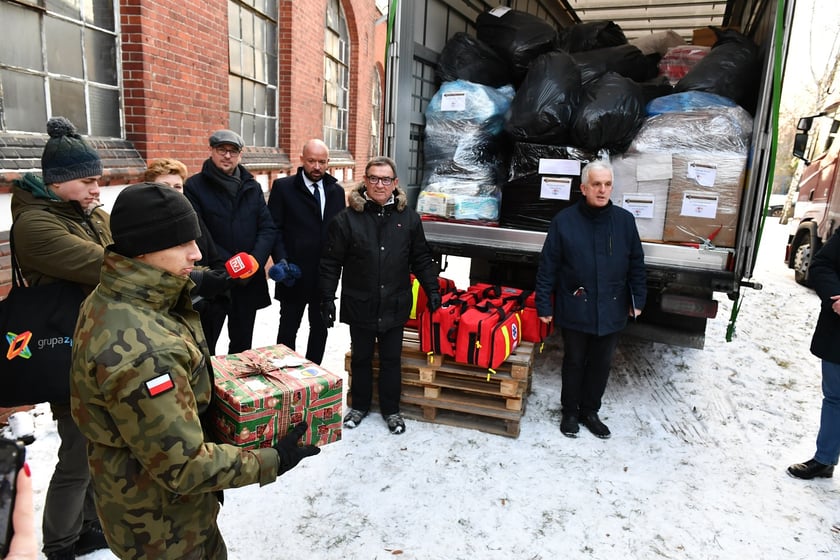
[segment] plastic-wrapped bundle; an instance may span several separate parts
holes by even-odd
[[[666,76],[672,85],[677,83],[701,60],[707,56],[711,49],[710,47],[697,45],[681,45],[668,49],[667,53],[659,60],[658,67],[660,75]]]
[[[646,56],[635,46],[627,44],[577,53],[573,55],[574,60],[579,66],[582,84],[585,84],[611,71],[632,79],[638,82],[642,82],[657,77],[658,70],[656,61]]]
[[[641,36],[629,41],[629,43],[639,48],[644,55],[658,54],[664,56],[667,52],[669,48],[685,44],[685,40],[679,34],[672,30],[668,30]]]
[[[514,83],[519,83],[525,75],[531,62],[538,56],[555,48],[557,33],[553,26],[537,16],[504,7],[499,7],[490,11],[479,14],[476,20],[477,37],[496,51],[510,66]]]
[[[561,30],[558,34],[558,44],[560,48],[570,53],[597,49],[627,44],[627,40],[622,29],[612,21],[591,21],[574,24]]]
[[[513,146],[510,163],[509,181],[513,181],[538,174],[542,160],[574,160],[586,163],[597,159],[597,154],[585,151],[578,147],[540,144],[524,142],[516,142]]]
[[[547,231],[554,215],[561,210],[573,204],[582,197],[580,190],[580,169],[586,164],[598,158],[596,154],[583,151],[579,147],[551,145],[518,142],[513,145],[510,170],[510,181],[503,186],[500,213],[500,225],[504,227],[537,231]]]
[[[608,150],[612,153],[621,153],[625,151],[643,122],[644,114],[644,99],[641,87],[632,80],[613,72],[609,72],[584,87],[581,101],[572,123],[572,143],[588,151]]]
[[[716,94],[699,91],[692,91],[672,94],[655,99],[649,102],[646,107],[646,112],[649,116],[663,113],[693,111],[694,110],[700,110],[712,107],[736,107],[737,105],[734,101]]]
[[[423,191],[470,197],[483,196],[494,198],[497,209],[499,185],[503,182],[506,159],[502,135],[505,114],[509,108],[514,92],[511,86],[494,88],[461,80],[444,83],[432,99],[427,109],[424,148],[425,163]],[[481,206],[471,200],[461,206],[473,208]]]
[[[714,29],[718,36],[718,40],[707,55],[695,64],[683,78],[675,86],[676,92],[689,91],[704,91],[730,98],[752,112],[755,103],[760,61],[758,48],[749,38],[734,30],[724,30]]]
[[[741,106],[733,107],[715,107],[686,112],[664,113],[647,118],[628,149],[631,152],[728,152],[746,154],[749,149],[753,126],[752,118]]]
[[[508,65],[489,45],[463,32],[458,32],[449,39],[441,52],[436,69],[438,79],[442,82],[461,80],[487,85],[494,87],[499,87],[512,82]]]
[[[510,111],[505,128],[516,140],[549,144],[568,144],[570,122],[580,99],[581,87],[579,70],[570,55],[559,50],[539,56],[533,61],[511,104]]]

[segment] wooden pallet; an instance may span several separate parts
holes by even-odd
[[[471,365],[458,363],[450,358],[438,355],[428,356],[420,351],[419,342],[416,331],[406,331],[402,355],[402,373],[401,410],[407,418],[453,426],[474,429],[489,433],[511,437],[519,437],[520,421],[525,410],[526,398],[530,385],[535,349],[533,343],[523,343],[509,359],[493,372]],[[348,382],[352,384],[351,352],[345,354],[345,368],[348,373]],[[373,363],[374,386],[379,373],[379,364],[376,356]],[[377,396],[374,390],[373,400],[376,405]],[[352,406],[351,398],[348,393],[348,405]]]

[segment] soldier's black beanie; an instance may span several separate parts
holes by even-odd
[[[47,141],[41,157],[41,165],[44,183],[48,185],[83,178],[102,175],[103,167],[99,154],[83,140],[72,123],[64,117],[57,117],[47,120],[47,131],[50,137]]]
[[[158,183],[146,182],[127,186],[117,197],[114,203],[110,218],[111,231],[114,241],[112,249],[125,256],[132,257],[173,247],[199,238],[201,233],[197,216],[190,203],[185,196],[168,185]]]

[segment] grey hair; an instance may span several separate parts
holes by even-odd
[[[395,160],[385,156],[376,156],[367,162],[365,169],[366,176],[369,169],[374,166],[382,166],[386,165],[390,166],[396,179],[397,170]]]
[[[614,177],[613,167],[609,161],[596,159],[590,162],[584,166],[581,172],[581,184],[588,184],[590,171],[599,169],[609,171],[612,177]]]

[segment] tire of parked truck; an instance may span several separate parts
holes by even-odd
[[[804,286],[810,286],[810,281],[809,268],[813,254],[818,250],[816,235],[809,228],[797,235],[798,243],[794,246],[793,259],[793,265],[795,281]]]

